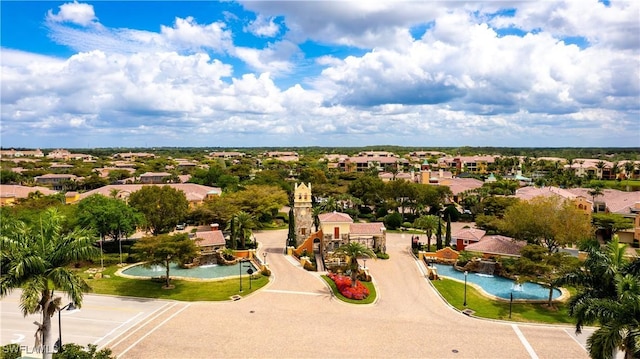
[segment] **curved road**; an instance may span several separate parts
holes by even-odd
[[[126,341],[127,333],[108,344],[120,358],[333,358],[341,357],[370,358],[588,358],[587,352],[575,338],[571,327],[531,325],[491,321],[471,318],[449,307],[439,296],[422,273],[420,264],[415,261],[409,252],[408,240],[397,234],[388,234],[387,245],[391,260],[367,260],[367,265],[374,279],[378,292],[378,301],[371,305],[349,305],[331,297],[330,291],[318,274],[305,271],[289,257],[282,255],[287,231],[267,231],[255,234],[261,245],[259,256],[264,250],[268,253],[267,260],[273,274],[271,283],[260,291],[238,301],[220,302],[197,302],[182,306],[169,316],[139,330],[137,340]]]

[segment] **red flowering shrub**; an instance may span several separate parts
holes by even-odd
[[[345,297],[351,299],[362,300],[368,297],[369,291],[360,281],[356,281],[356,286],[351,288],[351,279],[350,277],[333,273],[329,273],[328,277],[333,280],[337,287],[339,292]]]

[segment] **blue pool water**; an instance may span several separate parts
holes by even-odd
[[[237,263],[233,265],[208,265],[187,269],[181,268],[175,263],[170,264],[170,277],[179,277],[209,279],[220,278],[234,276],[239,276],[241,270],[243,275],[247,275],[248,265],[255,272],[257,271],[255,267],[248,262],[244,262],[242,269],[238,268],[240,264]],[[127,275],[145,277],[158,277],[166,275],[166,270],[164,266],[154,266],[150,268],[146,268],[142,265],[138,265],[125,269],[122,273]]]
[[[503,277],[495,276],[491,276],[475,273],[469,273],[467,277],[467,282],[475,284],[483,288],[484,291],[494,296],[508,300],[510,299],[510,294],[513,293],[513,299],[536,300],[548,300],[549,289],[535,283],[526,282],[520,285],[516,285],[515,281]],[[464,273],[456,270],[450,265],[435,264],[440,276],[453,278],[464,282]],[[560,290],[554,288],[553,299],[559,298],[562,294]]]

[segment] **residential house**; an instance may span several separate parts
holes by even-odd
[[[464,228],[452,234],[452,239],[450,245],[456,245],[456,250],[461,251],[471,244],[479,242],[486,233],[484,230],[475,228]]]
[[[31,187],[19,185],[0,184],[0,206],[10,206],[14,204],[17,200],[22,199],[28,198],[30,194],[35,193],[39,193],[46,196],[55,194],[58,192],[45,187]]]
[[[150,185],[162,186],[166,185],[178,190],[184,192],[191,209],[201,204],[206,200],[211,198],[220,196],[223,191],[219,188],[190,183],[172,183],[168,184],[152,184]],[[97,189],[80,194],[78,201],[94,194],[100,194],[107,197],[113,197],[127,200],[131,193],[141,189],[145,185],[141,184],[121,184],[117,185],[109,185],[101,187]]]
[[[139,158],[156,158],[155,154],[142,152],[138,153],[129,152],[127,153],[117,153],[113,155],[112,154],[112,158],[117,159],[117,158],[128,161],[134,161],[138,159]]]
[[[140,182],[144,184],[159,184],[166,183],[168,179],[172,176],[170,173],[164,172],[147,172],[141,175],[140,176]]]
[[[40,158],[44,157],[44,153],[39,149],[33,150],[20,150],[10,149],[8,150],[0,150],[0,158],[10,158],[33,157]]]
[[[58,191],[63,190],[64,184],[69,181],[75,181],[80,178],[76,176],[71,174],[47,174],[35,177],[35,182],[36,184],[52,188],[54,190]]]

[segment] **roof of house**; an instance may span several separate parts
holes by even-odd
[[[530,200],[536,197],[542,196],[546,197],[557,196],[564,198],[571,199],[578,197],[577,195],[568,190],[556,187],[550,186],[546,187],[542,187],[526,186],[516,190],[515,197],[524,200]],[[591,198],[588,196],[582,196],[587,198]]]
[[[80,195],[80,199],[83,199],[94,194],[101,194],[107,197],[111,195],[112,191],[118,191],[118,197],[127,197],[132,193],[139,190],[144,186],[162,186],[167,185],[175,189],[183,191],[189,202],[204,200],[209,195],[219,195],[221,192],[221,188],[213,187],[190,183],[176,183],[174,184],[133,184],[111,185],[104,186],[94,190],[86,192]]]
[[[40,186],[31,187],[19,185],[0,184],[0,197],[7,198],[13,197],[16,198],[28,198],[29,194],[38,191],[44,195],[52,195],[58,192],[45,187],[38,187]]]
[[[349,231],[350,235],[381,235],[386,228],[382,222],[373,222],[371,223],[351,223]]]
[[[207,231],[201,231],[195,233],[195,237],[200,240],[196,240],[196,244],[201,247],[220,245],[224,245],[226,242],[222,231],[218,230],[209,230]]]
[[[613,213],[625,214],[630,212],[630,208],[634,207],[636,203],[640,202],[640,191],[628,192],[612,189],[603,189],[601,195],[595,197],[595,202],[604,202],[609,211]],[[575,188],[573,189],[566,190],[577,196],[582,196],[588,198],[590,202],[594,197],[588,193],[594,189],[587,188]]]
[[[348,223],[353,223],[353,219],[347,214],[339,212],[333,211],[335,212],[325,213],[319,214],[318,217],[321,223],[337,222]]]
[[[480,180],[473,178],[450,178],[448,179],[444,179],[438,183],[441,185],[448,186],[451,190],[454,195],[470,190],[479,188],[483,186],[484,182]]]
[[[475,228],[464,228],[452,234],[452,239],[461,239],[465,240],[474,241],[476,242],[481,240],[481,238],[487,233],[484,230]]]
[[[472,243],[465,247],[465,251],[470,251],[494,254],[516,256],[520,255],[520,250],[526,245],[526,241],[517,241],[509,237],[498,235],[484,236],[479,242]]]

